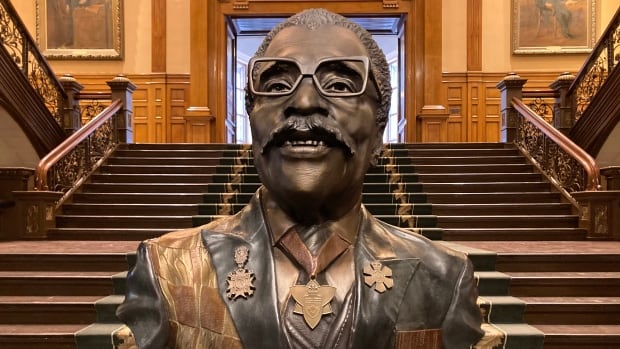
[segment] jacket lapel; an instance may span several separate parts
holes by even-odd
[[[353,348],[363,347],[386,348],[392,343],[396,323],[401,305],[409,284],[417,268],[419,260],[415,258],[400,258],[392,242],[394,237],[386,232],[379,223],[364,210],[364,217],[356,245],[355,252],[356,273],[355,298],[353,303],[355,315],[352,338]],[[363,271],[364,267],[375,261],[380,262],[382,266],[392,269],[393,287],[381,293],[365,284]]]
[[[226,226],[227,232],[220,232],[203,230],[202,235],[204,243],[210,254],[217,276],[219,292],[227,306],[238,334],[244,347],[271,348],[280,348],[280,319],[278,313],[274,266],[270,238],[266,228],[257,195],[255,195],[243,212],[235,217],[239,221]],[[234,260],[234,250],[241,246],[246,246],[249,250],[248,262],[244,267],[254,274],[254,294],[246,299],[240,297],[233,300],[226,296],[228,274],[238,268]]]

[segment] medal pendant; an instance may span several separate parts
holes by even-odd
[[[312,279],[305,285],[297,285],[290,288],[291,294],[296,302],[294,313],[303,315],[305,321],[311,329],[314,329],[318,324],[322,316],[325,315],[330,314],[332,311],[330,303],[334,296],[337,288],[330,286],[321,286],[316,280]]]
[[[248,248],[244,246],[235,249],[235,261],[238,267],[238,268],[227,274],[227,280],[228,286],[226,292],[227,297],[230,299],[235,300],[240,297],[247,299],[250,296],[252,296],[255,289],[253,283],[255,276],[252,271],[249,270],[243,267],[247,263],[249,252]]]

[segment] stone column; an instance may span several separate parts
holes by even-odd
[[[132,95],[136,88],[136,86],[127,78],[123,75],[118,75],[112,80],[106,82],[111,89],[112,101],[120,99],[123,104],[122,109],[118,111],[114,118],[115,118],[115,123],[114,121],[119,143],[133,143],[132,117],[133,111]]]
[[[555,100],[553,119],[552,125],[564,134],[568,134],[575,121],[575,108],[574,97],[568,95],[568,91],[575,78],[575,76],[570,73],[566,72],[560,75],[549,87],[559,93],[559,95]]]
[[[64,101],[63,112],[63,126],[67,135],[71,134],[77,130],[82,126],[79,104],[79,101],[76,97],[84,87],[70,74],[64,74],[59,80],[67,95],[67,99]]]
[[[502,121],[500,137],[501,142],[507,143],[515,141],[516,139],[518,120],[519,117],[517,111],[512,107],[511,100],[515,97],[521,99],[523,87],[527,81],[527,79],[522,79],[517,73],[510,73],[495,86],[500,90],[501,96],[501,101],[500,108],[502,117]]]

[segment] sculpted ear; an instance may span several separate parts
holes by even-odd
[[[372,167],[377,166],[380,157],[383,149],[383,129],[378,129],[373,141],[372,150],[373,148],[372,153],[370,159],[370,166]]]

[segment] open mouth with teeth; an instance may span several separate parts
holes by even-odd
[[[271,143],[275,146],[296,153],[301,153],[306,152],[315,153],[329,150],[329,148],[340,148],[344,150],[346,154],[350,155],[352,153],[350,148],[334,134],[324,129],[315,129],[308,131],[288,130],[275,135],[273,140]]]

